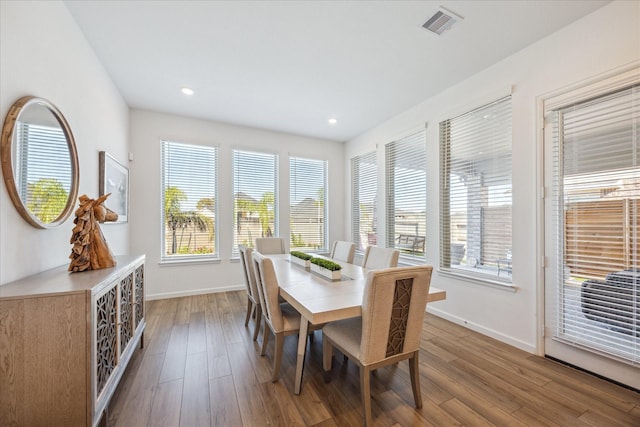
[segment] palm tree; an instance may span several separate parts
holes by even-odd
[[[177,232],[178,229],[182,229],[181,240],[185,230],[190,227],[194,227],[198,231],[207,231],[212,224],[211,219],[195,211],[181,211],[181,203],[187,201],[187,196],[180,188],[171,186],[166,188],[164,200],[165,218],[168,226],[171,230],[172,234],[171,254],[176,254],[178,249]]]
[[[39,219],[44,223],[49,223],[55,220],[61,214],[65,207],[69,196],[68,192],[64,189],[62,183],[55,179],[51,178],[43,178],[32,184],[28,184],[28,196],[27,208]]]
[[[265,192],[262,198],[258,204],[258,211],[262,232],[263,237],[269,236],[271,232],[270,224],[274,222],[274,209],[275,197],[273,192]]]

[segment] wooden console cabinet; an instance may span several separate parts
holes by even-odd
[[[125,369],[138,344],[143,345],[145,318],[144,256],[116,256],[117,265],[111,268],[69,274],[66,265],[0,286],[0,426],[94,426],[98,424]]]

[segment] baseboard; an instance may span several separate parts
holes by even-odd
[[[427,308],[427,312],[428,312],[474,331],[495,339],[532,354],[538,354],[535,345],[518,340],[494,330],[453,315],[428,305]]]
[[[246,289],[244,284],[231,286],[211,288],[205,288],[192,290],[171,292],[160,293],[154,294],[146,294],[146,300],[153,300],[173,298],[180,297],[198,295],[213,293],[217,293],[231,291],[236,291]]]

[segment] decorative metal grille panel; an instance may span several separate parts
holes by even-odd
[[[117,339],[117,333],[116,329],[117,319],[117,287],[114,286],[97,300],[96,307],[96,374],[97,394],[99,395],[107,382],[116,365]]]
[[[387,345],[386,357],[388,357],[401,353],[403,350],[410,305],[413,281],[413,278],[396,280],[393,302],[391,319]]]
[[[141,267],[136,268],[135,273],[135,309],[134,307],[135,315],[135,323],[136,327],[141,322],[144,317],[144,265],[139,266]]]
[[[120,283],[120,355],[124,351],[133,334],[133,278],[131,273],[122,279]]]

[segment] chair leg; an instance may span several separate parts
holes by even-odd
[[[276,382],[279,378],[280,369],[282,361],[283,348],[284,340],[284,333],[275,333],[275,350],[273,370],[272,382]]]
[[[412,387],[416,408],[422,408],[422,403],[420,387],[419,378],[419,368],[418,351],[416,351],[413,357],[409,359],[410,374]]]
[[[322,352],[323,356],[323,361],[324,379],[325,383],[330,382],[331,378],[331,373],[333,354],[333,345],[326,336],[323,336]]]
[[[263,341],[261,350],[260,355],[264,357],[266,350],[268,343],[269,337],[271,332],[266,321],[264,323]]]
[[[256,309],[256,323],[253,338],[254,341],[256,341],[258,336],[261,324],[262,314],[261,306],[257,304]]]
[[[365,426],[372,426],[371,400],[370,395],[370,372],[369,368],[365,366],[361,366],[360,369],[361,396],[362,403],[364,416]]]
[[[245,321],[245,327],[247,327],[249,320],[251,316],[253,305],[252,301],[247,297],[247,311]]]

